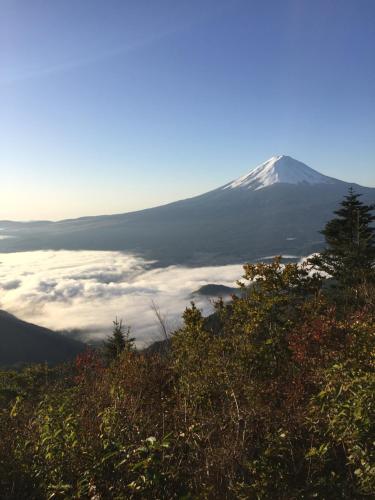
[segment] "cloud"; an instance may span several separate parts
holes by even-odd
[[[0,288],[2,288],[4,290],[13,290],[19,288],[22,282],[18,279],[14,279],[3,283],[0,283]]]
[[[12,84],[16,82],[46,77],[52,75],[72,71],[80,68],[85,67],[111,59],[133,53],[138,50],[153,44],[178,32],[178,29],[170,29],[125,45],[121,45],[104,50],[100,52],[93,52],[81,57],[72,57],[68,60],[59,63],[51,64],[42,67],[26,68],[19,68],[15,71],[14,69],[10,68],[4,71],[0,81],[0,85],[5,84]]]
[[[88,341],[103,338],[111,332],[112,322],[115,317],[122,318],[126,324],[131,325],[132,334],[141,346],[157,339],[159,331],[152,305],[153,300],[167,320],[170,329],[174,329],[179,326],[182,313],[190,301],[191,293],[204,284],[215,283],[232,286],[242,273],[241,265],[213,266],[194,268],[172,266],[165,268],[156,268],[153,264],[134,255],[117,252],[82,251],[37,251],[5,254],[0,254],[0,307],[26,320],[57,330],[62,330],[82,336]],[[209,299],[203,298],[195,301],[206,313],[212,309]]]

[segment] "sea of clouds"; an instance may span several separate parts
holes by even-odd
[[[139,257],[119,252],[91,251],[35,251],[5,254],[0,254],[0,308],[14,314],[20,318],[56,330],[61,330],[88,341],[94,341],[103,338],[111,332],[112,322],[116,317],[131,326],[132,336],[136,337],[138,345],[146,345],[161,338],[153,307],[153,302],[165,319],[169,330],[173,332],[181,323],[181,314],[192,299],[191,294],[205,284],[214,283],[233,286],[243,273],[240,265],[213,266],[194,268],[178,266],[159,268]],[[210,299],[198,296],[193,299],[206,314],[213,310]]]

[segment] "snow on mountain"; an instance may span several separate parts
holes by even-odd
[[[309,167],[303,163],[285,155],[274,156],[265,162],[261,164],[249,173],[225,185],[222,189],[226,189],[245,188],[253,190],[258,190],[272,185],[277,183],[298,184],[302,183],[313,184],[333,184],[338,182],[336,179],[323,175]]]

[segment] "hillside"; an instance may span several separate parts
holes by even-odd
[[[360,296],[354,288],[327,294],[322,289],[322,278],[309,276],[295,264],[281,265],[278,260],[270,264],[250,264],[244,267],[246,282],[258,276],[258,286],[249,288],[249,296],[218,304],[215,325],[193,305],[185,310],[183,325],[168,342],[160,342],[141,353],[125,347],[110,360],[104,360],[99,352],[89,351],[78,357],[75,364],[48,370],[43,367],[27,367],[18,372],[0,371],[0,488],[5,498],[143,498],[219,498],[248,499],[346,498],[355,499],[370,498],[375,487],[373,441],[375,382],[372,360],[375,336],[373,286],[359,288]]]
[[[48,329],[23,321],[4,311],[0,310],[0,366],[5,366],[20,365],[30,363],[45,363],[54,364],[66,361],[73,358],[85,349],[85,345],[81,343],[58,334]]]
[[[202,286],[198,289],[193,292],[191,296],[204,296],[213,298],[222,297],[229,297],[234,294],[239,295],[241,291],[239,288],[229,287],[224,285],[218,284],[207,284]]]
[[[169,335],[160,320],[166,339],[138,352],[129,328],[116,319],[111,335],[101,350],[88,350],[77,357],[75,363],[50,369],[44,366],[30,366],[18,371],[0,370],[0,488],[5,498],[130,498],[171,498],[295,499],[299,498],[354,499],[372,498],[375,490],[375,458],[374,454],[375,390],[374,358],[375,348],[375,235],[373,207],[365,205],[350,191],[323,230],[327,245],[324,250],[301,263],[283,263],[280,256],[267,263],[246,263],[239,285],[245,293],[215,303],[215,312],[206,318],[193,302],[184,310],[182,326]],[[210,292],[226,290],[222,286],[211,284],[202,289]],[[326,272],[335,279],[328,287]]]

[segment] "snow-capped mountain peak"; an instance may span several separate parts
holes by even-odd
[[[272,185],[277,183],[298,184],[304,183],[311,184],[332,184],[338,181],[334,179],[323,175],[309,167],[303,163],[285,155],[272,156],[270,159],[259,165],[249,173],[225,185],[222,189],[246,188],[252,190],[258,190]]]

